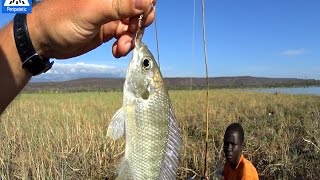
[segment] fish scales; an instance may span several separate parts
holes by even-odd
[[[179,156],[181,145],[181,138],[179,126],[173,112],[169,96],[167,91],[159,68],[147,46],[140,42],[134,49],[132,58],[129,65],[124,86],[123,104],[113,117],[108,129],[108,135],[116,140],[124,134],[126,143],[125,150],[125,155],[120,165],[118,179],[132,179],[136,180],[153,179],[176,179],[176,171],[179,164]]]

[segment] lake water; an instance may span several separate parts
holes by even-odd
[[[315,95],[320,96],[320,87],[298,87],[294,88],[261,88],[253,89],[253,91],[257,92],[272,93],[276,93],[293,94],[300,94]]]

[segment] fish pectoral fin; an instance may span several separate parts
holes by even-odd
[[[125,122],[125,118],[123,108],[120,108],[114,115],[111,120],[111,124],[110,122],[107,132],[107,135],[115,140],[119,139],[124,133]]]
[[[132,180],[134,179],[132,174],[130,166],[128,160],[127,160],[124,158],[120,164],[119,168],[118,169],[119,173],[116,179],[117,180]]]

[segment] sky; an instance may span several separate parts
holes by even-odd
[[[205,18],[205,37],[209,77],[233,76],[247,76],[316,79],[320,79],[320,0],[216,0],[205,0],[204,14]],[[204,49],[201,0],[157,0],[156,11],[156,17],[160,63],[161,71],[164,77],[206,77]],[[112,56],[111,49],[114,39],[87,54],[67,60],[56,60],[52,69],[47,73],[37,76],[33,80],[44,80],[51,81],[69,79],[80,77],[124,77],[131,57],[132,53],[123,58],[117,59]],[[154,23],[145,30],[143,39],[155,57],[158,57],[155,25]],[[0,28],[11,20],[15,14],[0,13]]]

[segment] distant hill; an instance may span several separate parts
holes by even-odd
[[[124,78],[83,78],[74,80],[58,82],[29,82],[23,90],[27,92],[44,91],[121,91],[124,83]],[[266,87],[290,87],[313,86],[320,86],[320,80],[310,79],[284,78],[270,78],[260,77],[242,76],[237,77],[213,77],[209,78],[209,84],[210,88],[243,88]],[[165,82],[168,89],[188,89],[191,87],[195,89],[200,89],[206,87],[206,78],[180,78],[164,78]]]

